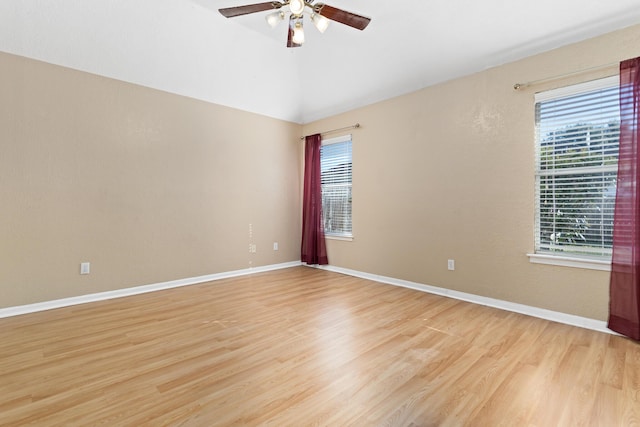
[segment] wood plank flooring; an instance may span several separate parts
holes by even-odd
[[[627,339],[307,267],[299,267],[10,318],[0,320],[0,426],[259,426],[640,426],[640,345]]]

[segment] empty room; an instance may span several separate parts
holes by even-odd
[[[640,426],[640,71],[640,3],[636,0],[387,2],[286,0],[258,3],[235,0],[55,0],[5,0],[0,3],[0,426]]]

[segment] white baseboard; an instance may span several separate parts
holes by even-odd
[[[135,295],[162,290],[207,282],[228,278],[275,270],[287,268],[301,265],[300,261],[299,261],[250,268],[219,273],[152,284],[116,290],[85,295],[31,304],[0,309],[0,318],[4,318],[14,316],[59,308],[81,304],[117,298]]]
[[[569,325],[580,327],[600,332],[617,335],[615,332],[607,328],[606,322],[593,319],[535,307],[476,295],[414,282],[378,275],[372,274],[344,268],[332,266],[313,266],[313,267],[387,284],[403,287],[443,296],[491,307],[527,315]]]
[[[391,285],[403,287],[509,311],[610,334],[617,334],[606,327],[606,322],[511,302],[418,283],[334,266],[311,266],[318,268]],[[257,273],[305,265],[298,261],[284,263],[250,268],[146,285],[43,302],[0,309],[0,318],[3,318],[59,308],[157,291]]]

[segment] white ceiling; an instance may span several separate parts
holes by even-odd
[[[326,0],[327,4],[373,18],[371,24],[362,32],[335,22],[321,35],[306,18],[306,43],[301,48],[285,48],[287,29],[285,21],[273,30],[264,21],[265,12],[228,19],[218,13],[216,9],[263,1],[259,0],[1,0],[0,5],[0,51],[7,52],[297,123],[305,123],[444,81],[640,22],[640,0],[410,0],[404,1]]]

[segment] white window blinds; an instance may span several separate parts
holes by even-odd
[[[620,125],[618,99],[618,78],[608,78],[536,95],[536,209],[535,242],[536,252],[562,255],[606,257],[611,256],[613,219],[616,185],[619,133]]]
[[[347,136],[323,140],[321,151],[321,175],[323,216],[325,235],[332,236],[352,237],[352,152],[351,135]]]

